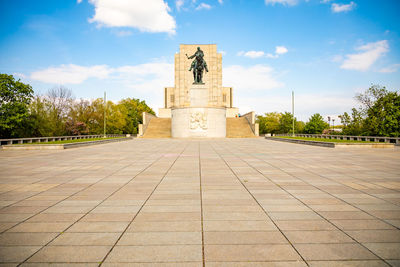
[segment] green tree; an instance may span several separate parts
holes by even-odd
[[[118,105],[122,113],[125,114],[125,125],[123,129],[123,133],[137,133],[138,129],[138,124],[142,123],[143,122],[142,115],[143,112],[147,112],[152,114],[155,115],[155,112],[144,102],[146,101],[142,101],[139,99],[131,98],[128,98],[121,100]]]
[[[342,115],[339,116],[343,125],[342,132],[345,135],[362,135],[364,131],[364,125],[365,123],[362,114],[363,113],[355,108],[352,109],[352,114],[351,116],[346,112]]]
[[[279,133],[292,133],[293,129],[293,117],[292,113],[288,112],[284,112],[286,113],[281,114],[281,117],[279,125]],[[295,117],[295,126],[297,121]]]
[[[20,82],[20,80],[16,81],[12,75],[0,74],[0,138],[20,137],[22,128],[28,116],[28,106],[30,102],[33,95],[33,90],[31,86],[27,84]]]
[[[41,96],[35,96],[29,106],[29,114],[27,122],[25,125],[26,132],[26,136],[35,137],[47,136],[51,136],[52,132],[52,126],[50,120],[49,112],[50,104],[47,99]]]
[[[81,116],[83,117],[87,117],[86,121],[84,120],[83,120],[89,128],[90,134],[101,134],[103,133],[104,121],[104,102],[103,98],[97,98],[90,103],[89,107],[85,110],[86,114]]]
[[[304,128],[304,132],[310,134],[321,134],[324,129],[329,128],[329,124],[324,121],[322,116],[319,113],[315,113],[317,114],[312,115],[308,122],[306,123]]]
[[[262,116],[261,115],[257,116],[257,123],[259,123],[259,128],[260,134],[264,134],[269,133],[273,134],[278,132],[279,128],[280,120],[282,116],[282,114],[277,112],[269,112],[271,113],[266,113],[264,114],[266,115]]]
[[[365,120],[365,127],[367,135],[372,135],[385,136],[398,137],[400,134],[400,94],[397,92],[387,92],[378,98],[374,103],[367,111],[367,117]]]
[[[302,121],[296,121],[295,124],[295,133],[304,133],[305,123]]]

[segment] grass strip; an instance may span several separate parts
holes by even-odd
[[[293,139],[302,140],[315,141],[326,142],[345,143],[380,143],[378,142],[365,141],[351,140],[331,139],[319,138],[306,137],[302,137],[282,136],[273,136],[274,138]]]
[[[91,138],[83,139],[65,140],[54,141],[44,142],[37,142],[18,144],[12,144],[15,145],[35,145],[52,144],[58,144],[77,143],[81,142],[98,141],[103,140],[118,139],[122,139],[127,137],[111,137],[105,138],[99,137],[101,138]]]

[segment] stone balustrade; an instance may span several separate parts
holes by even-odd
[[[22,138],[0,139],[0,146],[3,145],[21,144],[28,143],[42,143],[54,141],[74,140],[79,139],[87,139],[100,138],[104,136],[105,135],[79,135],[75,136],[66,136],[44,137],[38,137]],[[125,137],[129,135],[121,134],[108,134],[105,136],[110,137]]]
[[[391,137],[371,136],[359,136],[339,135],[335,135],[315,134],[295,134],[295,136],[302,137],[303,137],[330,139],[348,140],[361,141],[376,142],[393,143],[397,145],[400,145],[400,137]],[[275,134],[275,136],[292,136],[292,134]]]

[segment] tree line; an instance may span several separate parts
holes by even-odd
[[[155,113],[145,102],[134,98],[126,98],[116,103],[109,101],[105,104],[103,98],[98,98],[93,100],[75,99],[72,94],[71,90],[61,86],[49,89],[47,93],[43,95],[35,95],[31,86],[15,79],[12,75],[0,74],[0,138],[38,137],[47,136],[57,136],[91,134],[103,134],[104,124],[104,110],[106,114],[106,132],[109,134],[128,134],[137,133],[138,124],[142,122],[142,112]]]
[[[346,112],[339,116],[341,123],[341,132],[331,130],[329,125],[319,113],[312,115],[309,120],[305,123],[294,118],[295,124],[295,133],[321,134],[322,133],[351,135],[400,137],[400,96],[399,92],[395,92],[389,91],[384,87],[377,85],[373,85],[362,93],[356,94],[355,98],[360,106],[352,108],[351,116]],[[290,112],[281,113],[275,112],[270,112],[256,117],[259,124],[259,129],[261,134],[269,133],[274,134],[287,134],[292,132],[293,116]]]
[[[104,110],[107,117],[106,132],[110,134],[118,134],[137,133],[139,123],[142,123],[142,112],[155,113],[145,102],[134,98],[127,98],[115,103],[108,101],[105,105],[103,97],[92,100],[74,99],[71,90],[64,87],[57,87],[50,89],[45,95],[35,95],[31,86],[15,79],[12,75],[0,74],[0,138],[55,136],[89,134],[102,134],[104,126]],[[301,133],[318,134],[323,133],[353,135],[363,135],[400,137],[400,93],[388,91],[384,86],[372,85],[368,90],[355,96],[359,106],[352,109],[351,116],[346,112],[339,116],[342,124],[342,132],[329,131],[329,125],[319,113],[313,114],[306,123],[294,118],[295,133]],[[260,133],[285,134],[292,132],[293,116],[290,112],[279,113],[275,111],[257,116]]]

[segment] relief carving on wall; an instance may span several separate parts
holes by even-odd
[[[190,122],[190,129],[193,130],[205,130],[208,128],[207,125],[207,115],[202,112],[193,112],[191,113]]]

